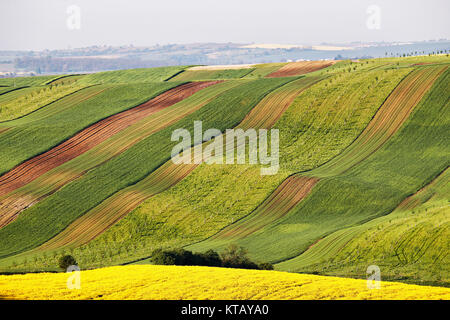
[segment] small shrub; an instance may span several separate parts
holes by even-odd
[[[259,264],[259,269],[264,270],[274,270],[274,268],[272,264],[270,263],[263,263]]]
[[[152,256],[152,260],[155,264],[166,265],[194,265],[194,257],[192,252],[181,249],[177,249],[165,251],[158,249],[153,252]]]
[[[59,258],[58,263],[59,267],[64,270],[67,270],[68,267],[72,265],[77,265],[77,263],[74,257],[70,255],[64,255]]]
[[[222,261],[218,253],[213,250],[210,249],[204,253],[199,254],[203,263],[200,265],[210,266],[214,266],[218,267],[222,266]]]

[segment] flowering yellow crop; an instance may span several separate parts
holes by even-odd
[[[380,289],[368,289],[365,280],[289,273],[284,272],[184,266],[167,266],[138,265],[134,266],[121,266],[85,271],[81,271],[81,289],[67,289],[68,273],[49,273],[0,276],[0,299],[187,299],[450,299],[450,288],[420,286],[389,282],[382,282]]]

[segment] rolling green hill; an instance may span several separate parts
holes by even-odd
[[[73,255],[82,269],[129,263],[151,263],[152,252],[159,248],[185,248],[199,253],[211,249],[221,252],[230,243],[243,246],[255,262],[272,262],[277,270],[359,278],[364,277],[368,265],[379,265],[384,279],[422,284],[449,286],[449,194],[450,60],[446,55],[419,57],[265,64],[219,70],[181,66],[114,71],[91,74],[0,79],[0,256],[0,272],[55,270],[57,258],[64,253]],[[178,143],[170,140],[173,130],[185,127],[192,135],[194,121],[203,121],[203,129],[216,128],[226,137],[226,129],[279,129],[280,168],[275,175],[260,175],[262,164],[173,164],[170,150]],[[62,159],[47,170],[39,168],[55,161],[54,156]],[[212,141],[201,141],[205,147]]]

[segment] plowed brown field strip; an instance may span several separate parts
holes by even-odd
[[[296,76],[301,75],[322,69],[332,65],[336,62],[334,61],[303,61],[299,62],[295,62],[289,63],[278,70],[265,76],[269,78],[274,77],[281,77]]]
[[[328,176],[337,175],[347,170],[362,161],[376,151],[394,135],[406,120],[414,108],[428,91],[436,80],[448,67],[431,67],[418,69],[409,74],[392,92],[358,138],[342,153],[331,161],[320,167],[304,174],[300,173],[289,177],[250,215],[238,222],[226,228],[212,237],[207,241],[216,241],[243,238],[285,215],[309,194],[319,179]]]
[[[43,174],[36,179],[22,187],[15,190],[0,198],[0,222],[5,225],[13,221],[21,211],[42,200],[53,193],[66,184],[81,176],[91,169],[98,166],[121,153],[148,136],[178,121],[189,114],[199,109],[218,95],[227,90],[238,85],[238,82],[230,81],[215,85],[201,91],[190,97],[175,104],[170,107],[150,115],[121,131],[110,138],[98,144],[93,148],[72,160],[61,165]]]
[[[175,184],[181,180],[193,170],[197,166],[194,164],[187,164],[178,166],[169,161],[139,183],[138,188],[134,185],[124,189],[106,200],[89,212],[78,219],[70,225],[62,232],[37,249],[40,250],[50,250],[59,248],[68,245],[76,246],[84,244],[88,242],[99,235],[118,221],[125,215],[139,205],[144,200],[152,196],[157,193],[161,192]]]
[[[199,82],[184,84],[170,90],[147,102],[136,107],[114,115],[102,120],[78,133],[73,137],[48,151],[25,162],[0,177],[0,196],[4,195],[34,180],[44,173],[78,156],[91,149],[100,143],[143,118],[172,105],[190,96],[196,92],[211,85],[218,83],[220,81],[212,81],[210,82]]]
[[[211,240],[225,238],[228,240],[243,238],[253,233],[262,228],[266,225],[285,215],[289,211],[308,195],[319,179],[315,178],[305,177],[294,175],[284,180],[278,188],[251,214],[235,224],[226,228],[209,239]]]
[[[409,116],[415,107],[429,90],[439,76],[446,70],[447,66],[431,66],[418,69],[409,74],[394,90],[385,101],[368,125],[357,139],[346,149],[331,161],[312,171],[310,174],[315,176],[322,177],[340,174],[362,161],[384,145],[385,142],[396,133]]]
[[[165,190],[179,182],[196,168],[198,164],[175,164],[170,160],[160,168],[136,184],[118,192],[78,219],[62,232],[36,250],[51,250],[65,246],[78,246],[87,243],[102,233],[138,206],[142,202],[156,194]],[[255,128],[270,128],[278,119],[300,93],[321,79],[320,77],[313,77],[299,79],[291,82],[269,94],[255,106],[237,127],[242,129]]]

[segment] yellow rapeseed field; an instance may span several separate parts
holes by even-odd
[[[362,280],[312,275],[298,274],[283,272],[203,267],[135,265],[137,266],[119,266],[80,272],[80,289],[67,289],[68,273],[48,273],[0,276],[0,299],[450,299],[450,288],[421,286],[390,282],[381,282],[381,289],[367,289],[367,280]]]

